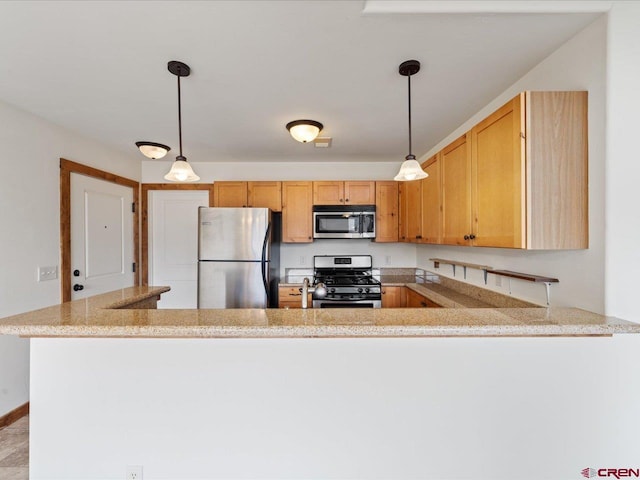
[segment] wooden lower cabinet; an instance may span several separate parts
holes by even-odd
[[[440,305],[412,290],[408,288],[404,287],[406,290],[406,307],[411,308],[440,308]]]
[[[302,294],[302,287],[286,287],[280,286],[278,290],[279,295],[278,300],[278,308],[301,308],[302,304],[301,298]],[[308,305],[310,309],[312,305],[312,295],[308,293]]]
[[[382,295],[382,308],[402,308],[406,306],[406,287],[402,286],[383,286],[381,291]]]

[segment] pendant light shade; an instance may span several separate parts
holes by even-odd
[[[195,174],[190,164],[187,162],[185,157],[178,156],[172,166],[170,170],[164,177],[166,180],[178,182],[192,182],[197,181],[201,178]]]
[[[151,159],[158,159],[162,158],[170,151],[170,147],[165,145],[153,142],[145,141],[140,141],[135,143],[137,147],[138,147],[142,154]]]
[[[190,75],[190,67],[182,62],[176,61],[170,61],[168,64],[168,70],[173,74],[177,76],[178,90],[178,116],[179,138],[179,144],[180,150],[178,155],[170,170],[164,177],[167,180],[177,182],[192,182],[200,180],[200,177],[195,173],[182,152],[182,137],[181,114],[181,86],[180,81],[181,77],[185,77]]]
[[[422,179],[427,177],[428,175],[422,168],[418,162],[414,159],[406,159],[402,164],[399,172],[394,178],[395,181],[409,181]]]
[[[412,153],[412,136],[411,113],[411,76],[419,72],[420,68],[420,62],[416,60],[408,60],[399,65],[399,71],[400,75],[407,76],[408,80],[408,120],[409,142],[409,153],[402,164],[399,172],[394,178],[395,181],[410,181],[423,179],[429,176],[422,168]]]
[[[312,120],[297,120],[288,123],[286,126],[292,137],[299,142],[306,143],[313,141],[318,135],[323,128],[323,125],[319,122]]]

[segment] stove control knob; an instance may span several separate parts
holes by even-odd
[[[336,289],[334,288],[330,288],[330,292],[333,293],[335,293]]]
[[[370,288],[366,288],[365,291],[367,293],[371,292],[370,291]]]
[[[363,290],[360,286],[358,289],[358,293],[362,293],[363,291]]]

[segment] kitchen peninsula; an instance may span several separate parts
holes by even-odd
[[[459,454],[470,460],[469,464],[504,469],[496,478],[516,478],[523,464],[537,475],[540,457],[569,479],[574,465],[582,468],[584,461],[562,449],[583,439],[584,409],[602,410],[601,395],[582,395],[605,387],[618,399],[611,413],[628,407],[625,394],[640,384],[595,384],[589,372],[605,369],[636,379],[630,372],[639,359],[619,357],[638,337],[618,333],[640,333],[639,324],[571,308],[522,308],[318,309],[156,310],[156,301],[170,287],[134,287],[0,319],[0,333],[31,337],[30,478],[40,480],[56,478],[122,479],[127,465],[143,465],[145,479],[176,478],[478,478],[469,468],[451,463]],[[638,425],[630,421],[614,427],[618,436],[633,435]],[[510,452],[510,464],[504,465],[501,454],[517,436],[522,448]],[[496,455],[495,459],[478,456],[479,444]],[[428,286],[408,283],[408,287],[428,294]],[[606,435],[606,425],[588,427]],[[496,385],[509,384],[508,395]],[[600,452],[596,443],[585,452]]]
[[[601,315],[575,308],[545,308],[541,307],[519,308],[355,309],[195,309],[156,310],[156,302],[162,293],[169,291],[170,287],[132,287],[5,318],[0,320],[0,333],[30,337],[136,337],[159,338],[249,338],[288,337],[420,337],[443,336],[539,336],[610,335],[620,333],[640,333],[640,324]],[[428,284],[409,284],[410,287],[427,294],[431,288]]]

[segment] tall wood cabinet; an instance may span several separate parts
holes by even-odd
[[[440,153],[441,165],[442,214],[442,243],[450,245],[466,245],[468,240],[463,237],[469,236],[472,227],[471,192],[471,148],[468,133],[446,146]]]
[[[311,181],[286,181],[282,183],[282,241],[286,243],[311,243],[313,239],[312,206],[313,208],[313,189]]]
[[[423,164],[423,169],[428,175],[428,177],[420,181],[421,185],[421,236],[420,243],[424,243],[437,244],[441,242],[442,219],[441,196],[441,160],[440,155],[435,155]]]
[[[400,213],[399,236],[400,242],[408,242],[419,243],[422,238],[422,185],[421,181],[409,181],[405,182],[401,182],[399,186],[399,207]]]
[[[398,193],[398,182],[394,181],[380,181],[375,182],[376,198],[375,202],[376,208],[376,235],[375,242],[383,243],[384,242],[398,242],[398,220],[399,216]]]

